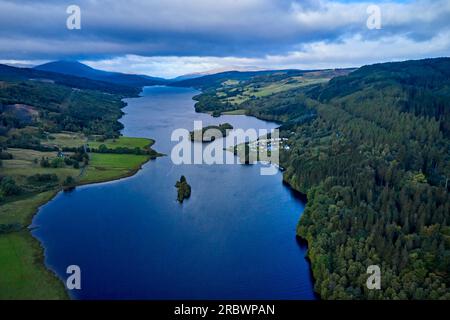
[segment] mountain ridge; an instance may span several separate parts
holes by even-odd
[[[63,60],[57,60],[33,67],[34,70],[46,71],[63,74],[87,78],[93,80],[107,82],[122,85],[137,87],[166,84],[168,80],[161,78],[153,77],[145,75],[129,74],[117,72],[113,72],[96,69],[77,61]]]

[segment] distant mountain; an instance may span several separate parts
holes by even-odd
[[[96,90],[110,93],[128,95],[133,96],[138,94],[141,89],[138,87],[133,87],[126,85],[122,85],[109,82],[94,80],[71,75],[47,71],[44,71],[32,68],[21,68],[0,64],[0,81],[29,81],[27,80],[59,84],[72,88]]]
[[[205,76],[205,74],[199,73],[190,73],[192,74],[187,74],[183,75],[170,79],[171,82],[178,82],[182,81],[187,80],[198,78]]]
[[[56,61],[43,64],[35,67],[36,70],[47,71],[64,74],[87,78],[89,79],[102,81],[126,86],[137,87],[166,84],[168,81],[164,79],[143,75],[127,74],[116,72],[112,72],[95,69],[77,61]]]
[[[187,74],[171,79],[171,81],[180,81],[198,78],[205,76],[217,74],[221,74],[227,72],[235,71],[242,72],[246,72],[263,71],[265,70],[257,67],[246,67],[234,66],[230,66],[228,67],[219,68],[208,70],[209,71],[198,72]]]

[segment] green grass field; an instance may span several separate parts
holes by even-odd
[[[140,168],[142,164],[146,162],[150,157],[146,155],[118,154],[103,154],[93,153],[91,155],[90,164],[81,178],[80,182],[84,184],[112,180],[124,177],[131,175]]]
[[[222,89],[217,90],[216,95],[220,98],[233,105],[238,105],[254,97],[264,97],[273,94],[285,91],[310,85],[314,84],[323,83],[329,81],[329,78],[311,77],[300,77],[292,77],[276,82],[272,82],[266,85],[265,84],[256,86],[254,84],[250,84],[243,87],[243,92],[234,96],[226,98],[226,92],[231,92],[235,91],[235,88],[231,87],[228,87],[232,84],[225,85]]]
[[[30,224],[32,217],[39,207],[49,201],[55,195],[57,191],[53,190],[54,191],[49,191],[31,195],[27,195],[22,197],[18,197],[13,201],[5,203],[0,206],[0,224],[19,223],[26,226]]]
[[[38,242],[27,230],[19,231],[0,236],[0,300],[7,299],[68,299],[63,283],[52,273],[47,269],[43,263],[42,250]]]
[[[140,148],[145,148],[152,145],[155,142],[151,139],[144,138],[124,137],[122,136],[118,138],[114,139],[109,139],[101,141],[99,136],[93,136],[88,139],[81,133],[65,132],[59,133],[51,134],[52,139],[43,140],[41,144],[51,146],[56,146],[60,148],[68,147],[70,148],[83,146],[86,142],[92,148],[96,149],[103,144],[107,147],[111,149],[120,148],[128,148],[133,149],[137,147]]]
[[[57,153],[58,152],[43,152],[30,149],[9,148],[8,147],[8,152],[12,154],[14,160],[21,160],[32,161],[35,159],[40,159],[43,157],[56,157]]]
[[[56,152],[44,152],[28,149],[9,148],[7,151],[13,155],[13,159],[9,160],[3,160],[0,169],[0,175],[13,177],[16,182],[20,184],[26,184],[26,178],[35,174],[53,173],[57,175],[61,183],[67,176],[71,176],[75,178],[80,175],[80,169],[75,169],[71,167],[55,168],[47,168],[41,167],[39,163],[34,162],[35,158],[39,161],[42,157],[47,157],[50,159],[55,158],[57,154]]]
[[[141,138],[125,137],[122,136],[116,139],[108,139],[102,142],[100,141],[89,141],[88,143],[90,148],[98,149],[100,145],[104,144],[107,148],[111,149],[120,148],[128,148],[133,149],[137,147],[142,149],[147,147],[153,145],[154,141],[150,139],[145,138]]]
[[[67,147],[79,147],[83,145],[85,143],[86,139],[84,135],[80,133],[66,132],[62,132],[64,133],[55,133],[50,136],[54,139],[49,139],[42,141],[42,144],[50,146],[56,146],[60,148]]]
[[[224,115],[244,115],[246,114],[246,110],[242,109],[237,109],[235,110],[222,112],[221,114]]]
[[[224,86],[234,86],[239,84],[240,82],[236,80],[229,80],[225,81],[221,84]]]
[[[41,257],[41,249],[38,242],[29,234],[28,230],[24,229],[22,231],[0,235],[0,299],[26,299],[30,298],[37,299],[43,298],[47,299],[65,298],[66,294],[59,280],[50,273],[43,265]],[[37,173],[56,173],[61,180],[70,175],[78,174],[80,170],[69,168],[42,168],[31,160],[37,157],[44,156],[52,156],[54,153],[42,153],[34,150],[16,149],[7,149],[14,156],[14,160],[3,160],[3,166],[0,170],[0,175],[13,177],[18,184],[26,183],[27,177]],[[56,194],[57,189],[49,191],[33,194],[28,193],[10,198],[0,206],[0,224],[19,224],[24,227],[30,224],[33,216],[39,207],[47,202]]]
[[[39,242],[30,235],[27,229],[17,232],[0,235],[0,299],[58,299],[67,298],[63,285],[43,264]],[[82,184],[113,180],[131,175],[139,169],[141,165],[150,158],[145,155],[113,154],[91,154],[90,163],[80,180]],[[24,226],[29,225],[34,214],[41,205],[46,203],[59,191],[56,189],[51,191],[34,194],[19,196],[5,203],[0,206],[0,224],[13,224],[18,223]],[[60,176],[79,174],[80,170],[68,168],[43,168],[36,166],[31,166],[27,160],[21,160],[26,162],[30,167],[17,168],[5,167],[0,169],[0,174],[7,174],[19,181],[25,180],[28,175],[39,173],[56,173]],[[19,160],[7,160],[6,162]],[[27,153],[23,151],[22,155]]]
[[[4,234],[0,234],[0,299],[64,299],[68,298],[63,285],[59,279],[44,266],[42,255],[42,249],[38,241],[32,237],[28,230],[22,229],[21,231]],[[8,150],[14,157],[10,160],[3,160],[0,169],[0,176],[11,176],[19,185],[27,183],[27,177],[39,173],[55,173],[61,182],[69,175],[75,178],[79,184],[84,184],[108,181],[132,175],[151,157],[147,155],[90,153],[89,165],[84,169],[75,169],[70,166],[59,168],[44,168],[33,160],[45,157],[52,158],[56,157],[56,152],[43,152],[26,149],[9,148]],[[9,198],[0,205],[0,224],[19,224],[24,227],[28,226],[39,207],[49,201],[62,188],[57,186],[52,190],[39,193],[27,193]],[[115,140],[108,140],[104,142],[93,142],[97,146],[103,143],[112,149],[120,147],[135,148],[144,148],[155,143],[151,139],[121,137]],[[55,139],[51,140],[53,144],[61,147],[68,146],[78,146],[84,143],[84,138],[67,133],[54,134]]]
[[[25,229],[21,231],[0,235],[0,299],[66,299],[67,295],[62,284],[50,271],[46,269],[43,263],[42,250],[37,240],[32,237],[28,230]],[[32,217],[39,207],[51,199],[55,195],[56,191],[49,191],[26,197],[4,204],[0,208],[0,224],[19,223],[25,226],[31,223]]]

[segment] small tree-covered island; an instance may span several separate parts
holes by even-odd
[[[280,136],[284,141],[280,154],[280,166],[284,168],[283,181],[307,197],[306,207],[297,227],[297,236],[307,240],[315,291],[323,299],[450,299],[449,271],[450,267],[450,150],[449,146],[450,120],[450,57],[368,65],[357,69],[313,71],[288,70],[283,72],[259,74],[241,72],[219,74],[183,81],[183,86],[193,86],[204,91],[195,97],[197,112],[222,114],[239,113],[281,123]],[[382,271],[381,290],[369,290],[366,285],[367,269],[371,265],[379,265]],[[239,147],[248,151],[248,143]]]
[[[359,68],[306,71],[297,70],[221,73],[164,84],[203,90],[196,98],[195,111],[217,115],[245,115],[279,123],[279,164],[283,169],[283,181],[293,189],[307,195],[305,210],[297,225],[296,235],[307,241],[315,292],[323,299],[450,299],[450,160],[450,57],[363,66]],[[43,263],[43,249],[27,228],[38,207],[52,199],[58,191],[89,183],[112,180],[132,175],[147,161],[160,155],[151,149],[152,139],[121,136],[123,98],[138,95],[141,85],[127,86],[32,69],[0,66],[0,299],[59,299],[68,297],[63,284]],[[191,133],[191,140],[205,142],[224,136],[234,127],[226,123],[201,129],[200,141]],[[371,290],[366,285],[367,267],[378,265],[382,273],[380,290]],[[191,196],[191,188],[184,175],[175,184],[179,204]],[[267,137],[235,147],[233,152],[255,150],[273,143]],[[203,136],[210,129],[216,129],[216,136]],[[171,182],[166,192],[174,192]],[[193,182],[196,177],[186,170]],[[295,235],[295,222],[290,237]],[[252,163],[248,157],[242,163]],[[239,169],[250,170],[251,165]]]
[[[222,124],[206,126],[200,130],[191,131],[190,133],[190,137],[191,141],[207,142],[211,142],[218,138],[223,137],[221,138],[226,137],[233,128],[232,124],[227,123]]]
[[[188,184],[186,179],[184,175],[182,175],[179,181],[176,182],[175,186],[177,189],[177,200],[179,203],[183,203],[184,200],[189,198],[191,194],[191,186]]]

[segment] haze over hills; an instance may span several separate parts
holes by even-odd
[[[77,61],[69,61],[62,60],[46,63],[33,68],[37,70],[66,74],[96,80],[117,84],[135,87],[139,87],[146,86],[166,84],[168,80],[160,78],[144,75],[128,74],[116,72],[112,72],[95,69]]]
[[[161,85],[168,85],[184,87],[194,87],[199,88],[212,82],[222,82],[228,80],[244,81],[257,76],[263,76],[281,74],[288,76],[302,75],[306,72],[325,71],[327,70],[299,70],[295,69],[275,70],[262,69],[257,67],[242,67],[236,66],[213,69],[208,71],[188,74],[171,79],[167,79],[149,76],[148,75],[130,74],[106,71],[93,68],[77,61],[59,60],[36,66],[32,70],[36,70],[68,75],[130,87],[139,88],[144,86]],[[342,69],[347,71],[352,69]]]
[[[145,75],[120,73],[96,69],[77,61],[63,60],[58,60],[33,67],[37,70],[46,71],[76,76],[96,80],[124,85],[139,87],[180,82],[181,86],[186,86],[190,85],[190,80],[197,79],[203,79],[192,82],[196,84],[200,82],[210,81],[215,78],[231,78],[247,79],[257,75],[262,75],[277,72],[298,71],[294,69],[290,70],[272,70],[255,67],[249,67],[233,66],[213,69],[206,71],[187,74],[176,77],[172,79],[167,79]],[[181,83],[183,81],[188,81],[185,83]]]
[[[247,71],[243,68],[235,67],[241,71],[236,70],[222,71],[224,69],[216,69],[203,73],[197,73],[184,75],[173,79],[165,79],[143,75],[127,74],[116,72],[112,72],[95,69],[77,61],[67,61],[61,60],[43,64],[32,68],[24,67],[19,67],[0,64],[0,77],[7,79],[26,80],[49,81],[59,84],[81,89],[87,89],[102,90],[106,92],[136,95],[144,86],[163,85],[167,85],[181,87],[189,87],[202,88],[214,84],[218,84],[228,80],[246,81],[255,77],[270,76],[285,78],[296,76],[300,76],[309,73],[327,73],[331,72],[334,76],[342,74],[346,74],[355,69],[317,70],[298,70],[294,69],[278,70],[265,70]]]

